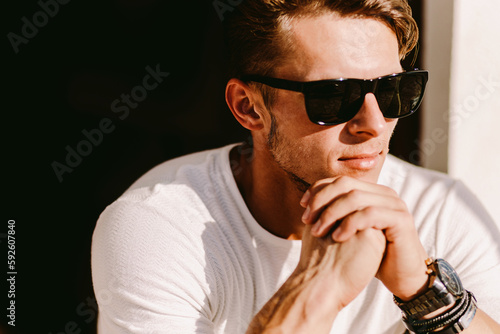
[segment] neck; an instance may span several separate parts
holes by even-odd
[[[303,194],[289,177],[276,163],[267,149],[253,149],[246,144],[242,146],[233,148],[230,154],[230,158],[233,175],[244,200],[253,216],[262,227],[274,235],[291,240],[302,238],[302,232],[305,226],[301,220],[304,209],[300,206],[299,202]]]

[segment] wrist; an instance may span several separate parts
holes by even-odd
[[[396,303],[409,318],[415,319],[419,319],[426,315],[439,310],[444,307],[447,307],[455,303],[455,301],[463,295],[463,287],[457,274],[447,261],[440,259],[434,260],[430,258],[425,261],[427,267],[428,283],[425,293],[421,294],[416,297],[409,300],[403,300],[395,295],[394,300]]]
[[[408,281],[397,291],[393,292],[394,295],[403,302],[409,301],[419,297],[420,296],[425,294],[429,289],[429,276],[424,269],[421,274],[416,277],[412,278],[410,283]]]
[[[459,333],[466,329],[470,324],[475,314],[476,310],[475,298],[472,293],[463,289],[460,279],[455,271],[448,262],[441,259],[434,260],[429,258],[426,262],[428,268],[429,282],[427,291],[424,293],[409,301],[403,301],[394,295],[394,300],[401,309],[403,313],[403,320],[410,331],[420,334],[427,334],[436,331],[445,334]]]
[[[297,295],[293,302],[300,317],[302,322],[311,322],[315,323],[323,321],[333,322],[337,315],[345,306],[339,296],[342,296],[341,291],[338,291],[338,284],[339,280],[335,277],[334,272],[324,272],[320,268],[312,267],[299,272],[294,272],[289,279],[287,289],[295,291],[300,291]]]

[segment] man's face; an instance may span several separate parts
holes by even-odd
[[[302,93],[277,89],[275,102],[265,128],[268,134],[267,143],[268,148],[278,165],[303,186],[302,191],[309,184],[324,178],[346,175],[372,182],[376,182],[388,150],[389,141],[397,121],[384,118],[372,93],[366,95],[364,103],[355,117],[346,123],[333,126],[323,126],[312,123],[307,116]],[[276,68],[275,77],[298,81],[309,81],[340,78],[349,78],[370,79],[401,71],[396,37],[392,30],[379,21],[363,18],[341,18],[333,14],[328,14],[313,18],[301,18],[293,21],[292,26],[294,53]]]

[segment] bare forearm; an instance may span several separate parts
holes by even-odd
[[[268,301],[252,321],[246,334],[277,333],[328,333],[339,311],[339,307],[335,304],[335,297],[333,291],[320,291],[319,287],[322,284],[316,284],[309,273],[293,274],[269,301]]]

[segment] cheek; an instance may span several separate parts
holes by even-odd
[[[297,157],[302,157],[301,160],[311,159],[316,160],[320,159],[324,161],[331,153],[330,152],[339,146],[339,137],[344,125],[334,126],[320,126],[310,121],[305,108],[303,95],[299,93],[285,91],[281,91],[276,98],[273,113],[275,115],[279,131],[281,136],[290,148],[295,151]]]
[[[296,168],[302,171],[301,175],[310,183],[322,178],[331,177],[331,173],[335,170],[335,162],[342,153],[345,148],[339,141],[339,134],[341,130],[341,126],[329,127],[325,127],[314,124],[307,120],[313,129],[306,133],[303,128],[296,131],[304,135],[300,136],[291,136],[291,133],[287,133],[282,136],[287,138],[284,143],[287,147],[288,155],[294,162]]]
[[[303,95],[299,93],[281,90],[277,95],[273,108],[273,112],[279,125],[280,129],[282,133],[287,133],[287,137],[291,139],[298,139],[312,135],[322,129],[320,128],[309,120],[306,110]]]

